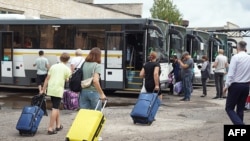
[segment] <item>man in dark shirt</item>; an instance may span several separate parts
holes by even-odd
[[[150,61],[145,64],[140,73],[140,77],[145,78],[145,87],[146,91],[151,93],[152,92],[157,91],[160,99],[162,100],[162,96],[161,93],[159,80],[160,70],[160,65],[157,61],[156,63],[157,57],[157,53],[155,52],[151,52],[149,58]]]

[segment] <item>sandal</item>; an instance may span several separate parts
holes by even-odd
[[[57,131],[54,130],[50,131],[48,129],[48,134],[50,135],[57,134]]]
[[[56,128],[56,131],[60,131],[64,128],[63,127],[61,124],[59,128]]]

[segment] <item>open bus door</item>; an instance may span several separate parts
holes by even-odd
[[[210,79],[214,79],[214,68],[212,66],[218,54],[219,49],[223,46],[222,45],[221,41],[214,37],[210,37],[209,42],[209,61],[211,64],[211,71],[212,69],[211,73],[211,77],[213,77]]]
[[[111,90],[124,89],[125,87],[125,64],[124,66],[125,60],[124,54],[125,48],[125,36],[124,32],[113,32],[109,31],[111,32],[106,32],[106,36],[105,54],[104,73],[104,85],[101,87],[106,90]]]
[[[1,61],[0,72],[1,70],[0,82],[3,84],[12,84],[14,83],[13,72],[13,32],[0,32],[0,53]]]

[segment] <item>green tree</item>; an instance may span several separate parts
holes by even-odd
[[[182,23],[182,15],[178,9],[177,9],[176,5],[173,4],[172,0],[154,0],[154,2],[153,6],[150,10],[151,14],[151,17],[154,18],[168,21],[170,23],[181,25]]]

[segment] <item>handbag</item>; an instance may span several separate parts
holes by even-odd
[[[81,87],[84,88],[90,87],[92,83],[93,79],[94,70],[95,70],[97,63],[93,69],[92,73],[92,77],[85,79],[81,81]]]
[[[147,92],[145,86],[145,79],[143,79],[142,88],[140,92],[141,93],[146,93]]]

